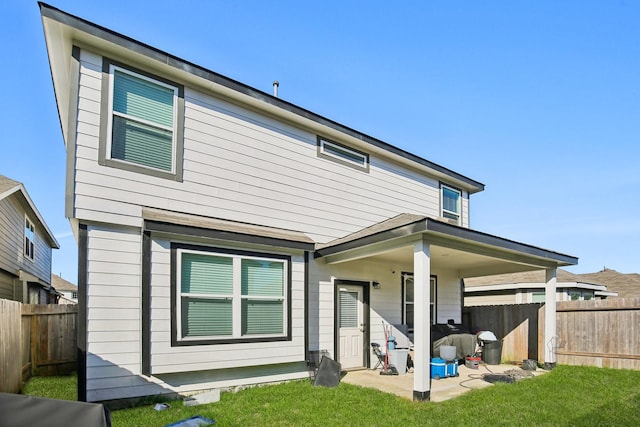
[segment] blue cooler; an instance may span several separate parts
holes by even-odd
[[[446,362],[445,369],[446,373],[445,371],[447,377],[456,377],[459,375],[458,370],[458,361],[459,360],[455,359],[454,360],[450,362]]]
[[[441,378],[452,377],[456,377],[459,375],[458,370],[458,362],[459,361],[455,360],[448,362],[441,358],[432,358],[430,363],[431,377],[433,379],[439,380]]]

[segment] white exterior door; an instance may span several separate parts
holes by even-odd
[[[338,291],[338,326],[339,334],[338,347],[339,361],[343,369],[362,367],[364,366],[363,349],[364,334],[363,293],[362,287],[356,286],[340,285]]]

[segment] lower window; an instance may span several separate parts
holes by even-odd
[[[414,333],[414,278],[413,273],[403,273],[402,276],[403,321],[407,326],[410,333]],[[437,280],[436,276],[430,276],[430,316],[431,324],[436,325],[436,314]]]
[[[176,330],[178,341],[186,341],[270,338],[283,337],[287,335],[287,324],[290,257],[250,252],[241,252],[212,248],[174,245],[175,253]]]

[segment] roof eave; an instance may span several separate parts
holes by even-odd
[[[429,218],[427,220],[427,230],[431,232],[445,235],[449,237],[473,241],[480,244],[496,247],[511,251],[520,252],[529,255],[548,260],[554,263],[559,267],[574,265],[578,265],[578,258],[576,257],[545,249],[478,231],[467,228],[446,223]]]
[[[480,245],[498,251],[516,253],[538,260],[539,265],[559,267],[578,264],[578,258],[503,238],[463,227],[452,225],[430,218],[426,218],[391,229],[334,245],[325,246],[316,250],[314,254],[315,258],[325,257],[394,239],[402,239],[423,234],[428,241],[430,237],[439,241],[448,240],[466,241],[474,245]]]
[[[59,249],[60,247],[53,233],[49,228],[44,219],[38,210],[35,204],[30,197],[25,187],[22,183],[18,183],[16,186],[0,194],[0,200],[10,196],[11,195],[16,193],[20,193],[24,198],[33,214],[37,219],[40,224],[45,231],[49,240],[49,242],[52,248]]]
[[[60,118],[65,138],[67,134],[66,126],[68,113],[68,103],[65,97],[69,90],[68,64],[74,42],[96,43],[99,39],[114,49],[135,54],[154,61],[156,66],[187,74],[191,78],[195,76],[207,82],[209,90],[277,116],[291,121],[320,133],[337,133],[354,143],[371,147],[383,152],[392,160],[410,165],[457,186],[471,194],[484,191],[484,184],[390,144],[269,94],[148,45],[78,17],[69,14],[47,4],[39,2]]]

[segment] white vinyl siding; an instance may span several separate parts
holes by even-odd
[[[99,168],[97,164],[100,117],[102,58],[83,50],[81,54],[81,69],[77,137],[75,216],[80,219],[141,226],[140,205],[237,221],[303,231],[315,241],[324,242],[343,236],[404,212],[440,216],[440,189],[438,180],[371,154],[368,173],[317,157],[317,134],[284,123],[188,87],[184,89],[184,121],[183,178],[180,182],[115,168]]]
[[[141,371],[141,284],[141,238],[139,230],[132,228],[117,228],[102,226],[88,226],[87,235],[87,310],[87,397],[89,401],[129,397],[129,387],[144,384],[137,377]]]
[[[122,161],[168,172],[175,172],[175,137],[177,88],[165,84],[121,68],[111,65],[110,70],[111,82],[109,100],[111,114],[107,142],[107,149],[111,159]]]

